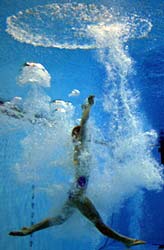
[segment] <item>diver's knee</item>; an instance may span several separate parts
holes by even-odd
[[[52,218],[51,219],[49,222],[49,224],[53,226],[54,225],[58,225],[63,224],[66,220],[65,216],[59,215],[59,216]]]

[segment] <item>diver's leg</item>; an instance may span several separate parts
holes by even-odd
[[[9,235],[14,236],[25,236],[35,232],[52,226],[59,225],[65,222],[73,213],[74,210],[70,205],[68,200],[64,206],[61,211],[60,215],[53,217],[48,218],[40,222],[29,227],[28,228],[24,227],[19,231],[13,231],[9,233]]]
[[[135,245],[144,244],[145,244],[145,242],[140,240],[133,239],[120,234],[113,230],[109,227],[104,224],[98,212],[90,200],[86,197],[85,197],[83,198],[82,198],[77,201],[76,202],[76,206],[83,215],[89,219],[102,234],[113,239],[121,242],[127,246],[128,247]]]

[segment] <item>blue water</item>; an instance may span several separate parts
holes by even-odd
[[[89,37],[78,40],[79,32],[75,38],[69,40],[69,32],[59,38],[59,44],[64,40],[70,45],[66,48],[57,48],[53,39],[51,45],[47,47],[44,40],[33,46],[33,38],[26,44],[20,36],[21,31],[26,25],[18,26],[21,22],[18,12],[24,10],[54,3],[50,1],[11,1],[1,0],[0,7],[0,34],[1,38],[0,55],[0,70],[1,80],[0,97],[5,100],[10,100],[15,96],[21,96],[26,104],[33,99],[41,97],[40,108],[45,108],[47,98],[60,99],[71,102],[75,109],[74,113],[63,117],[59,115],[59,126],[54,131],[44,126],[33,126],[21,123],[17,120],[11,120],[1,115],[0,119],[1,147],[0,155],[1,167],[0,181],[1,185],[1,201],[0,206],[1,222],[0,249],[15,250],[29,249],[40,250],[55,250],[76,249],[82,250],[105,249],[125,249],[122,245],[104,237],[78,212],[63,225],[45,230],[24,238],[13,238],[8,236],[8,232],[29,225],[32,221],[36,222],[52,214],[61,206],[65,200],[71,174],[71,146],[68,132],[80,117],[81,105],[87,96],[93,93],[96,97],[90,119],[89,126],[93,135],[97,140],[108,142],[106,146],[94,143],[90,144],[93,157],[91,177],[88,189],[88,195],[93,201],[107,224],[119,232],[132,237],[144,239],[150,243],[164,243],[164,226],[163,179],[158,148],[158,137],[160,130],[164,129],[163,118],[164,97],[163,72],[164,66],[163,57],[164,51],[163,42],[163,1],[106,1],[75,1],[83,4],[84,8],[80,13],[84,14],[86,4],[103,5],[113,15],[112,24],[112,30],[105,26],[102,19],[100,28],[98,21],[90,22]],[[51,87],[33,94],[31,86],[19,86],[16,80],[20,73],[21,65],[27,61],[41,63],[48,71],[51,76]],[[52,25],[50,16],[40,16],[44,23],[38,27],[39,32],[50,35],[53,29],[47,30]],[[7,27],[6,21],[11,15],[15,15],[19,30],[13,34],[6,31]],[[157,249],[158,246],[149,245],[134,247],[134,249]],[[74,89],[78,89],[81,95],[74,97],[69,97],[69,93]],[[89,48],[73,48],[74,44],[80,44]],[[34,25],[27,13],[25,22]],[[67,27],[68,23],[63,21],[61,30]],[[62,5],[66,1],[55,1]],[[27,33],[23,37],[29,38]]]

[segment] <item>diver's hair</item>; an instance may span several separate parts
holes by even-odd
[[[77,138],[80,132],[81,126],[79,125],[77,126],[75,126],[72,130],[72,137],[73,137]]]

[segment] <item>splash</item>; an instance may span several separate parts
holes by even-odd
[[[103,106],[106,114],[107,126],[106,136],[110,143],[107,149],[104,150],[103,159],[100,161],[105,161],[104,178],[103,182],[107,185],[100,185],[106,194],[110,194],[108,198],[113,205],[126,197],[133,195],[136,191],[143,188],[152,189],[159,189],[163,182],[160,167],[153,157],[151,151],[156,142],[157,136],[156,132],[154,130],[144,131],[144,121],[141,120],[138,114],[138,94],[130,84],[129,77],[133,75],[133,61],[128,52],[127,39],[133,37],[135,32],[137,34],[137,27],[134,32],[133,22],[131,28],[129,25],[118,22],[109,26],[103,23],[96,25],[90,25],[88,28],[90,34],[101,49],[97,50],[98,60],[103,64],[106,71],[106,80],[104,88],[104,97]],[[139,31],[140,37],[145,36],[145,30],[140,29]],[[111,188],[110,192],[106,190],[108,184]]]
[[[27,113],[28,117],[32,119],[37,113],[37,122],[33,123],[35,125],[31,126],[27,123],[22,126],[22,130],[26,132],[27,136],[21,141],[22,149],[22,154],[14,169],[20,182],[28,182],[35,181],[41,189],[46,185],[52,185],[52,187],[56,184],[61,184],[59,179],[55,177],[55,173],[62,176],[63,170],[67,176],[71,165],[72,146],[71,136],[70,138],[72,126],[72,117],[74,110],[73,104],[58,100],[52,101],[51,102],[51,98],[41,89],[35,86],[35,88],[32,86],[27,96],[23,101],[23,110]]]
[[[26,62],[23,67],[18,77],[18,84],[22,85],[29,84],[29,90],[25,99],[21,99],[21,109],[25,115],[24,119],[26,120],[22,128],[28,135],[21,141],[23,152],[20,161],[16,164],[15,169],[18,177],[21,182],[38,181],[43,183],[45,179],[45,172],[47,177],[46,181],[50,184],[52,175],[51,171],[57,166],[71,165],[68,162],[69,149],[71,145],[70,135],[68,138],[68,133],[72,120],[71,118],[73,114],[74,108],[71,103],[60,100],[52,100],[44,91],[43,87],[49,87],[51,77],[46,69],[40,63]],[[14,98],[10,105],[18,104],[19,98]],[[35,126],[29,126],[28,120],[29,121]],[[53,180],[52,186],[54,186],[55,181]],[[66,157],[63,160],[62,154]],[[15,123],[14,119],[12,123]],[[54,153],[58,151],[58,154]],[[66,153],[66,148],[68,149]],[[63,164],[67,162],[67,164]]]
[[[20,11],[16,14],[7,18],[7,32],[18,41],[36,46],[50,47],[70,49],[90,49],[102,47],[105,44],[96,42],[87,30],[91,27],[99,27],[103,28],[102,24],[108,28],[103,31],[109,33],[114,30],[116,32],[120,33],[120,22],[117,27],[116,23],[121,19],[121,23],[126,26],[124,32],[124,36],[129,38],[129,33],[131,38],[145,36],[147,35],[151,28],[151,23],[147,20],[134,15],[130,17],[121,17],[111,9],[101,5],[78,3],[67,3],[61,4],[55,3],[47,5],[39,6],[23,11]]]
[[[21,72],[19,75],[17,79],[17,81],[19,85],[32,84],[36,84],[43,87],[50,87],[51,76],[50,75],[43,65],[39,63],[30,62],[26,62],[22,68]]]

